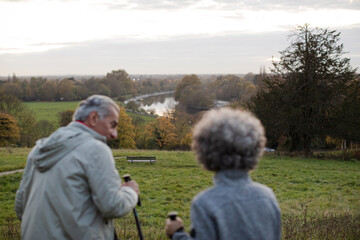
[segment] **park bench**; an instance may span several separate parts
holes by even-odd
[[[154,162],[156,162],[156,157],[154,156],[127,156],[127,161],[132,163],[137,162],[150,162],[152,164]]]

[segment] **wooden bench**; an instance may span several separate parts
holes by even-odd
[[[137,162],[150,162],[152,164],[154,162],[156,162],[156,157],[152,156],[127,156],[127,161],[132,163]]]

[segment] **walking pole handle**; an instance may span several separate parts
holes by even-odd
[[[178,212],[174,211],[173,212],[169,212],[168,215],[168,217],[171,218],[169,219],[173,221],[177,219],[176,218],[178,214]]]
[[[131,181],[131,179],[130,174],[127,174],[123,175],[123,178],[125,182],[127,182]],[[138,196],[138,200],[137,205],[140,206],[141,206],[141,203],[140,196]]]

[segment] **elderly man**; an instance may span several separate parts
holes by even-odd
[[[192,228],[189,235],[183,231],[183,224],[180,218],[172,220],[168,219],[166,225],[166,235],[174,240],[185,240],[189,239],[204,240],[238,240],[242,239],[251,240],[278,240],[281,236],[281,222],[279,206],[273,191],[267,187],[251,180],[248,171],[255,168],[262,153],[265,143],[264,130],[259,120],[247,112],[226,109],[212,110],[206,113],[194,129],[192,147],[196,154],[198,162],[206,169],[215,172],[214,181],[214,186],[198,194],[192,202],[191,211]]]
[[[16,212],[21,221],[22,239],[114,239],[114,228],[112,219],[126,215],[134,208],[137,202],[139,190],[137,183],[133,181],[122,183],[115,166],[111,150],[107,145],[105,141],[117,138],[117,128],[119,113],[119,108],[116,103],[106,96],[93,95],[81,103],[74,113],[73,120],[68,126],[60,128],[47,138],[38,140],[29,155],[21,184],[16,194],[15,207]]]

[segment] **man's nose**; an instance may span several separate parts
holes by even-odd
[[[117,130],[116,129],[112,131],[111,138],[113,139],[117,139],[118,135]]]

